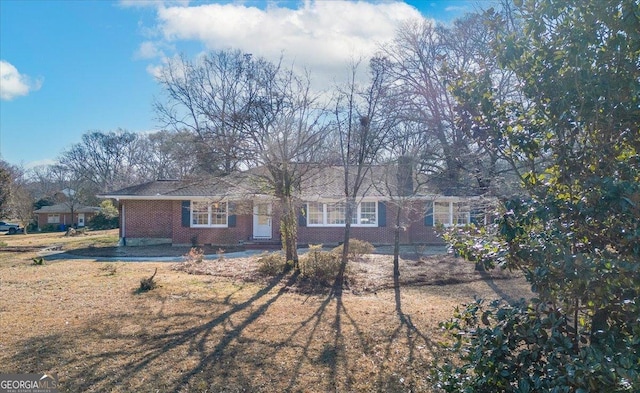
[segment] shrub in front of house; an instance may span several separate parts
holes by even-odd
[[[375,248],[371,243],[364,241],[356,239],[350,239],[349,244],[349,259],[354,260],[361,257],[366,254],[370,254],[374,252]],[[336,246],[332,251],[338,255],[341,255],[343,251],[343,245]]]
[[[56,232],[60,231],[60,224],[47,224],[43,226],[42,225],[41,230],[43,232]]]
[[[204,252],[202,248],[197,247],[193,247],[182,257],[185,259],[185,263],[199,263],[203,262],[204,258]]]
[[[341,266],[341,255],[333,251],[322,251],[322,245],[312,245],[309,252],[300,258],[300,271],[301,277],[309,280],[315,283],[327,286],[333,285],[334,281],[340,270]]]
[[[110,217],[100,212],[93,217],[89,222],[88,225],[91,229],[96,230],[114,229],[119,227],[119,221],[118,216]]]
[[[260,255],[258,259],[258,271],[262,274],[268,276],[275,276],[283,273],[286,269],[287,263],[284,255],[280,252],[275,252],[269,253],[265,252]]]

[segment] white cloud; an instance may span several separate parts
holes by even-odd
[[[164,57],[164,53],[160,47],[160,44],[155,42],[149,41],[144,41],[140,46],[138,50],[135,55],[136,58],[141,59],[151,59],[159,57]]]
[[[470,12],[471,10],[469,6],[447,6],[445,9],[446,12],[455,12],[457,13]]]
[[[26,95],[31,91],[36,91],[42,86],[42,79],[33,80],[29,77],[18,72],[17,68],[7,61],[0,60],[0,99],[5,100],[11,100],[17,97]]]
[[[398,26],[405,21],[423,18],[418,10],[405,3],[397,2],[372,3],[336,0],[332,1],[305,1],[296,9],[281,7],[272,2],[264,9],[244,5],[240,3],[198,5],[186,7],[161,7],[157,9],[158,29],[164,43],[178,43],[182,41],[199,41],[209,50],[234,48],[273,60],[284,56],[285,61],[310,70],[313,78],[329,82],[337,77],[342,79],[353,59],[368,58],[376,52],[380,45],[391,40]]]
[[[164,65],[165,64],[159,65],[149,64],[146,68],[147,73],[151,75],[155,80],[160,79]]]

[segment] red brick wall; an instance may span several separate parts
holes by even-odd
[[[70,212],[65,214],[60,214],[60,223],[51,225],[57,226],[64,224],[66,226],[70,226],[77,223],[78,219],[78,214],[74,213],[73,217],[75,218],[72,221]],[[49,224],[48,219],[49,213],[37,213],[37,217],[38,227],[42,228]],[[87,226],[92,218],[94,217],[95,213],[84,213],[85,217],[85,226]]]
[[[432,226],[424,226],[424,214],[422,206],[416,206],[405,210],[410,212],[406,218],[402,222],[404,228],[400,234],[400,244],[418,243],[425,244],[442,244],[442,239],[435,234],[435,228]],[[393,244],[394,240],[394,231],[397,212],[397,208],[389,203],[387,203],[386,214],[386,227],[351,227],[351,238],[367,241],[373,244]],[[321,243],[325,244],[340,243],[344,241],[344,227],[315,227],[299,227],[298,232],[298,240],[300,244],[317,244]]]
[[[182,208],[181,201],[134,201],[129,200],[121,202],[125,205],[125,229],[127,238],[171,238],[173,244],[191,244],[236,245],[241,242],[252,240],[253,230],[253,216],[250,208],[244,208],[236,212],[236,226],[228,228],[200,228],[182,227]],[[406,229],[401,232],[401,243],[441,244],[442,240],[435,234],[434,227],[425,227],[422,208],[413,209],[409,218],[403,221]],[[386,227],[351,227],[351,238],[363,240],[376,244],[392,244],[394,240],[394,231],[396,212],[396,208],[387,203],[386,220]],[[344,227],[298,227],[298,243],[303,244],[336,244],[342,242],[344,237]],[[279,241],[280,237],[279,227],[280,223],[280,214],[274,204],[272,222],[272,240]]]
[[[139,200],[127,200],[120,203],[120,218],[125,220],[124,225],[120,224],[120,236],[123,237],[122,231],[125,230],[124,237],[129,238],[172,238],[173,214],[173,201]]]
[[[228,228],[200,228],[182,227],[182,208],[181,201],[174,201],[172,206],[173,222],[173,244],[191,244],[195,241],[197,244],[230,245],[236,245],[240,242],[249,240],[252,233],[252,215],[244,211],[236,215],[236,226]]]

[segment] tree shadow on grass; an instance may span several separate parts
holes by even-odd
[[[495,279],[488,272],[484,271],[480,271],[480,276],[481,274],[482,279],[500,298],[504,300],[511,305],[513,305],[518,302],[519,299],[516,299],[506,292],[497,284]]]
[[[410,371],[417,371],[423,376],[427,375],[426,365],[419,360],[418,352],[426,350],[431,357],[435,356],[437,351],[437,345],[413,323],[412,316],[404,311],[402,305],[400,274],[397,270],[393,275],[394,287],[395,312],[398,319],[399,323],[395,330],[391,334],[385,350],[385,359],[392,359],[393,342],[400,340],[404,340],[405,346],[402,356],[403,367],[399,368],[409,372],[404,376],[393,374],[393,370],[397,370],[398,366],[391,368],[391,374],[388,372],[380,372],[377,379],[377,387],[379,391],[419,391],[424,389],[424,384],[426,380],[423,378],[410,377]]]
[[[413,369],[424,377],[420,350],[433,344],[413,323],[410,315],[403,311],[398,286],[395,305],[398,324],[387,320],[382,334],[370,326],[362,326],[352,305],[354,297],[345,300],[344,285],[334,285],[329,294],[321,297],[309,296],[301,303],[296,296],[295,303],[280,301],[298,277],[292,275],[273,278],[243,301],[234,301],[237,292],[208,301],[190,299],[186,296],[161,296],[152,291],[142,296],[156,297],[160,304],[160,310],[147,306],[136,296],[143,308],[130,312],[108,315],[98,320],[88,319],[65,332],[32,337],[11,346],[12,364],[22,367],[18,372],[57,372],[60,379],[60,391],[106,391],[115,392],[148,391],[187,392],[221,391],[291,392],[304,391],[393,391],[420,390],[420,384],[410,375],[404,385],[395,374],[400,370]],[[369,381],[361,381],[355,376],[362,367],[370,367]],[[285,309],[295,304],[300,304],[300,311]],[[273,320],[273,315],[283,315],[283,320]],[[387,359],[396,357],[396,363],[389,363]]]
[[[282,294],[287,286],[297,279],[291,275],[284,287],[275,294],[268,295],[282,281],[283,275],[271,280],[267,285],[245,301],[234,305],[207,322],[184,329],[179,326],[180,320],[192,320],[194,313],[188,310],[165,317],[157,316],[148,322],[150,326],[160,318],[177,322],[175,326],[167,326],[162,333],[145,326],[130,334],[122,330],[124,325],[136,321],[136,317],[130,314],[112,315],[100,324],[83,326],[80,331],[74,330],[74,334],[55,334],[30,338],[16,346],[18,350],[13,355],[13,363],[21,365],[19,372],[39,372],[43,370],[58,371],[62,391],[132,391],[147,390],[143,381],[147,380],[151,386],[162,391],[205,390],[206,384],[198,381],[193,390],[189,386],[191,381],[211,363],[215,363],[231,343],[238,338],[243,330],[263,314]],[[105,343],[105,349],[101,351],[94,347],[87,351],[77,345],[78,333],[85,340]],[[206,344],[215,329],[224,331],[212,351]],[[240,387],[252,390],[251,381],[240,378],[234,382]],[[180,367],[180,378],[166,378],[162,375],[175,373],[174,367]],[[191,358],[188,365],[182,365],[183,356],[194,358],[194,353],[199,359],[195,362]],[[242,321],[237,325],[230,320],[238,316]],[[120,343],[120,347],[113,347],[112,342]],[[121,363],[115,368],[111,366],[113,362]],[[180,353],[175,353],[177,348],[181,348]],[[150,316],[138,316],[145,319]]]

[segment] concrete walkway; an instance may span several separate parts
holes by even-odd
[[[98,262],[172,262],[170,263],[182,262],[186,259],[182,256],[168,257],[161,257],[157,256],[153,257],[134,257],[116,256],[112,257],[106,256],[86,256],[71,254],[61,251],[38,252],[38,255],[43,257],[46,261],[59,260],[86,260]],[[226,253],[222,256],[226,259],[230,259],[243,257],[247,257],[259,254],[263,252],[262,250],[248,250],[244,251]],[[209,255],[204,255],[203,259],[208,260],[215,260],[219,258],[219,254],[211,254]]]
[[[170,263],[182,262],[186,259],[182,256],[164,257],[157,256],[153,257],[144,257],[138,256],[134,257],[118,256],[111,257],[107,256],[86,256],[70,254],[63,251],[49,250],[45,250],[37,254],[42,257],[47,261],[54,260],[87,260],[99,262],[172,262]],[[413,246],[401,246],[401,254],[410,254],[414,253],[426,256],[431,255],[441,255],[447,253],[447,246],[429,246],[417,249]],[[223,253],[225,259],[248,257],[263,253],[265,250],[247,250],[243,251]],[[393,255],[393,246],[382,246],[375,249],[375,254]],[[217,260],[221,255],[215,254],[204,255],[203,259],[208,260]],[[300,248],[297,252],[301,255],[309,251],[309,248]]]

